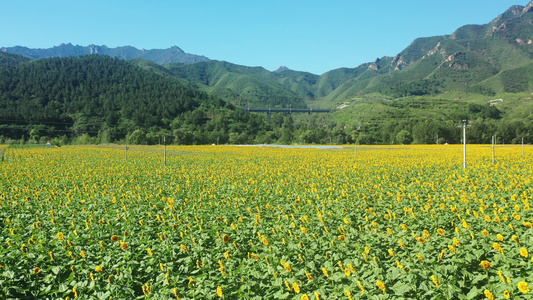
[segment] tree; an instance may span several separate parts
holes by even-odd
[[[408,144],[412,141],[410,132],[405,129],[402,129],[396,136],[396,142],[399,144],[404,144],[402,145]]]
[[[129,135],[127,136],[127,140],[129,144],[146,144],[146,134],[142,129],[138,129],[134,131]]]

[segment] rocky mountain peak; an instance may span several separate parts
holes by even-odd
[[[524,13],[533,11],[533,1],[532,1],[526,6],[525,6],[522,12]]]
[[[279,73],[284,71],[291,70],[287,67],[285,66],[281,66],[276,70],[273,72]]]
[[[185,53],[180,47],[176,46],[172,46],[171,49],[172,50],[176,52],[183,53]]]

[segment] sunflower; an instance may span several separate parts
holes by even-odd
[[[357,281],[357,283],[362,292],[365,292],[366,290],[362,284],[361,281]]]
[[[496,242],[492,244],[494,245],[493,246],[494,250],[498,251],[502,254],[504,253],[502,248],[500,244]]]
[[[221,298],[223,297],[223,292],[221,287],[219,285],[217,288],[216,294]]]
[[[439,257],[439,258],[441,261],[444,257],[445,253],[445,249],[443,249],[440,254]]]
[[[453,244],[458,247],[462,244],[460,242],[457,238],[453,238]]]
[[[306,276],[310,282],[312,279],[313,281],[314,277],[309,272],[305,271]]]
[[[345,290],[345,292],[349,300],[352,300],[352,296],[350,291],[349,290]]]
[[[119,241],[119,237],[116,235],[112,235],[111,238],[111,240],[115,242]]]
[[[484,293],[487,298],[487,299],[492,300],[496,299],[495,298],[493,294],[490,290],[486,289],[485,288]]]
[[[433,282],[437,288],[439,287],[439,283],[437,279],[434,275],[431,275],[430,277]]]
[[[325,276],[328,277],[329,277],[329,274],[326,268],[324,267],[323,266],[322,270]]]
[[[387,290],[386,289],[386,286],[385,285],[382,281],[378,280],[376,283],[376,284],[380,290],[381,289],[383,291]]]
[[[120,246],[123,250],[127,250],[129,247],[128,243],[124,242],[122,242],[121,241]]]
[[[528,255],[528,250],[525,248],[521,248],[520,251],[520,255],[526,258],[527,258],[529,254]]]
[[[95,271],[98,272],[103,272],[103,270],[101,266],[99,265],[98,264],[95,268]]]
[[[510,292],[507,290],[504,291],[504,296],[506,299],[510,299]]]
[[[506,283],[506,279],[503,275],[503,272],[500,270],[498,270],[497,273],[500,278],[503,282],[504,283]]]
[[[33,271],[34,274],[37,274],[41,272],[41,269],[39,267],[35,267]]]
[[[62,241],[64,240],[64,234],[62,232],[58,232],[57,235],[58,239]]]
[[[287,263],[286,263],[283,265],[287,272],[291,272],[292,271],[291,266]]]
[[[530,288],[527,282],[522,281],[518,283],[518,288],[523,294],[524,292],[524,294],[529,292],[530,290]]]
[[[293,288],[296,293],[300,293],[300,288],[297,282],[293,282],[292,287],[293,285]]]
[[[230,239],[229,235],[228,234],[224,234],[222,238],[222,239],[224,243],[228,243]]]
[[[483,260],[480,264],[481,267],[486,270],[490,269],[492,266],[492,265],[489,261],[485,260]]]
[[[391,250],[393,249],[389,249],[386,251],[390,253],[388,254],[393,257],[394,257],[394,251]]]

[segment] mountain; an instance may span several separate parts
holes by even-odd
[[[312,97],[310,94],[311,86],[318,76],[312,74],[287,70],[279,72],[271,72],[261,67],[250,67],[238,65],[222,61],[213,60],[189,65],[179,64],[164,65],[174,77],[187,81],[191,85],[239,106],[282,107],[288,107],[299,108],[306,107],[305,101]]]
[[[419,38],[415,40],[401,52],[394,56],[385,56],[353,68],[342,68],[329,71],[319,76],[310,73],[294,71],[283,66],[272,72],[259,68],[239,66],[226,62],[211,61],[185,66],[165,66],[177,77],[209,93],[220,97],[237,105],[280,106],[303,106],[302,101],[307,106],[333,108],[347,101],[364,97],[393,98],[410,96],[433,95],[454,91],[473,93],[489,96],[504,92],[522,92],[533,91],[533,81],[526,76],[533,58],[533,2],[525,6],[513,6],[489,23],[482,25],[465,25],[449,35]]]
[[[333,104],[372,93],[396,97],[402,96],[435,94],[455,90],[492,95],[496,93],[507,92],[528,91],[533,89],[533,82],[529,81],[518,86],[512,81],[505,79],[511,77],[518,77],[533,60],[533,2],[525,6],[513,6],[486,25],[467,25],[459,28],[450,35],[421,38],[415,40],[405,49],[394,57],[382,57],[353,69],[333,70],[322,75],[319,81],[333,88],[325,93],[317,93]],[[326,77],[335,77],[334,82]],[[336,81],[337,85],[331,84]]]
[[[166,49],[154,49],[150,50],[140,49],[130,46],[126,46],[114,48],[110,48],[104,45],[100,46],[95,45],[81,46],[68,43],[45,49],[32,49],[20,46],[0,48],[0,51],[3,52],[21,55],[32,59],[56,57],[65,57],[86,55],[93,54],[97,54],[120,58],[125,60],[141,58],[155,62],[159,64],[164,64],[176,62],[190,64],[202,61],[208,61],[208,57],[185,53],[183,50],[176,46]]]
[[[249,137],[255,138],[261,130],[265,130],[264,117],[248,113],[206,93],[183,84],[173,78],[139,67],[130,62],[102,55],[88,55],[76,57],[41,59],[28,61],[23,57],[0,52],[0,62],[6,57],[11,61],[0,68],[0,143],[4,143],[6,139],[19,139],[23,138],[44,143],[50,139],[61,139],[64,144],[72,139],[76,142],[114,142],[122,140],[131,143],[157,143],[159,138],[163,136],[170,142],[185,144],[204,144],[216,142],[246,143]]]
[[[260,67],[247,67],[186,53],[176,46],[168,49],[140,50],[130,46],[114,48],[91,45],[84,47],[65,44],[48,49],[31,49],[23,47],[2,48],[2,52],[15,53],[31,58],[61,57],[89,54],[99,54],[126,59],[136,59],[136,64],[164,76],[176,79],[239,106],[282,107],[323,107],[332,108],[355,99],[373,97],[389,99],[410,96],[433,95],[454,91],[473,93],[490,96],[505,92],[524,92],[533,91],[533,82],[528,74],[533,57],[533,1],[526,6],[513,6],[486,25],[465,25],[449,35],[418,38],[396,56],[385,56],[353,68],[340,68],[319,75],[291,70],[283,66],[272,72]],[[148,60],[160,65],[156,65],[138,59]]]
[[[1,52],[0,53],[0,67],[9,66],[15,66],[21,63],[29,61],[31,59],[18,55]]]

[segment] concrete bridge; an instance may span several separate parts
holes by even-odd
[[[271,113],[279,112],[291,114],[294,113],[309,113],[307,114],[316,113],[327,113],[333,111],[333,109],[318,109],[308,108],[310,109],[304,108],[251,108],[247,107],[242,109],[249,112],[258,112],[267,113],[269,120],[271,117]]]

